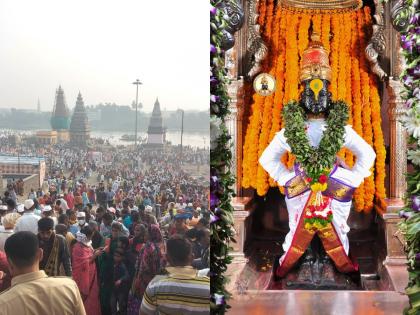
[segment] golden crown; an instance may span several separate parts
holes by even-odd
[[[311,41],[308,46],[308,47],[303,53],[301,62],[300,73],[300,81],[310,80],[316,78],[325,79],[331,82],[331,68],[329,64],[329,60],[328,53],[325,49],[320,41],[320,35],[314,32],[311,36]]]

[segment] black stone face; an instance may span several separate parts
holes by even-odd
[[[310,84],[311,80],[307,80],[303,82],[304,86],[304,90],[301,94],[301,98],[300,103],[304,108],[306,112],[310,113],[317,114],[328,111],[328,108],[331,101],[331,94],[328,90],[329,81],[322,79],[323,85],[322,89],[320,90],[318,95],[318,99],[315,98],[315,94],[311,88],[310,89]]]

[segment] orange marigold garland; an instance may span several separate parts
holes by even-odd
[[[264,109],[262,119],[261,131],[259,140],[258,145],[259,146],[258,153],[258,157],[260,157],[262,153],[267,146],[271,129],[272,113],[272,105],[274,96],[273,94],[265,97],[264,102]],[[277,54],[278,44],[278,34],[280,23],[279,19],[280,17],[279,11],[277,11],[276,17],[272,19],[273,23],[266,34],[272,38],[271,45],[271,49],[275,55]],[[260,195],[265,195],[269,187],[268,184],[268,173],[264,170],[260,164],[258,164],[257,173],[257,193]],[[275,70],[276,66],[277,58],[274,58],[273,66],[272,64],[270,72],[271,75],[275,75]]]
[[[384,184],[385,180],[385,166],[386,152],[384,144],[384,140],[382,131],[381,126],[381,116],[380,99],[375,78],[371,77],[370,92],[370,101],[372,108],[372,118],[374,138],[374,148],[376,152],[376,160],[375,185],[376,191],[375,196],[381,199],[385,198],[386,196],[385,188]]]
[[[363,31],[363,27],[365,24],[365,19],[364,12],[360,10],[358,13],[358,29],[360,34],[359,37],[359,50],[360,72],[362,91],[362,107],[363,109],[362,114],[363,136],[365,140],[369,145],[373,145],[373,138],[371,120],[370,93],[369,74],[368,76],[367,63],[364,53],[364,48],[366,44]],[[375,192],[374,179],[373,180],[374,175],[372,172],[372,175],[365,179],[364,183],[365,183],[364,207],[363,211],[370,211],[373,206],[373,197]]]
[[[356,40],[354,21],[353,16],[352,18],[353,13],[345,13],[345,21],[346,29],[345,34],[351,34],[350,39],[350,45],[347,45],[346,58],[346,74],[345,72],[346,80],[346,93],[345,100],[348,105],[349,109],[349,117],[348,124],[353,126],[353,106],[351,84],[352,60],[350,51],[353,46],[354,48],[354,41]],[[354,158],[352,152],[346,149],[345,162],[349,167],[353,167],[354,162]]]
[[[275,78],[276,76],[276,89],[274,97],[272,113],[272,125],[269,138],[269,142],[272,140],[276,132],[280,130],[281,117],[281,113],[283,106],[284,83],[285,61],[285,40],[286,24],[288,12],[284,13],[279,9],[281,16],[279,35],[278,42],[278,53]],[[271,177],[269,177],[269,185],[273,187],[277,185]]]
[[[339,44],[340,35],[339,33],[340,31],[340,16],[337,14],[333,14],[331,18],[332,38],[331,46],[330,59],[332,71],[332,77],[330,86],[330,90],[332,94],[332,99],[337,100],[337,89],[338,67]]]
[[[352,82],[351,87],[353,99],[353,127],[356,132],[361,136],[363,136],[362,123],[361,117],[362,113],[360,75],[358,55],[359,47],[358,40],[359,32],[358,34],[356,19],[357,15],[358,14],[354,13],[353,22],[354,27],[354,31],[353,31],[355,39],[351,50],[352,70]],[[354,194],[354,205],[356,210],[359,211],[363,210],[364,206],[364,183],[362,183],[356,190]]]
[[[260,31],[263,32],[264,30],[266,13],[267,9],[267,0],[261,0],[259,1],[258,10],[258,25],[262,26],[261,27]]]
[[[323,14],[322,16],[321,41],[325,49],[329,52],[330,52],[330,20],[331,18],[329,14]]]
[[[299,67],[298,48],[298,43],[297,38],[299,21],[298,14],[293,14],[292,18],[290,30],[291,36],[289,37],[290,43],[290,51],[292,56],[290,63],[291,68],[290,73],[287,77],[288,82],[289,86],[289,100],[287,101],[294,100],[299,100]],[[294,160],[293,156],[289,152],[288,156],[287,167],[290,168],[294,165]]]

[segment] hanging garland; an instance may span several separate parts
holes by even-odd
[[[328,175],[336,160],[336,155],[343,145],[344,139],[345,128],[348,118],[348,107],[343,101],[332,102],[326,121],[327,125],[320,142],[317,148],[310,145],[308,138],[305,131],[305,121],[306,119],[303,108],[296,102],[294,101],[287,104],[283,111],[283,116],[286,123],[285,132],[285,136],[291,148],[291,152],[304,170],[306,174],[311,180],[312,185],[319,183],[321,175]]]
[[[235,242],[233,224],[233,208],[231,204],[231,199],[234,194],[232,188],[235,182],[235,178],[230,171],[232,163],[231,137],[225,124],[225,119],[229,113],[229,99],[227,88],[229,83],[225,66],[225,54],[222,48],[223,32],[227,25],[223,10],[216,8],[222,4],[222,0],[211,0],[210,19],[211,32],[210,37],[210,63],[211,67],[210,86],[210,131],[211,137],[210,158],[210,199],[211,223],[210,258],[211,263],[210,282],[210,306],[211,314],[224,314],[229,307],[227,303],[230,296],[225,287],[228,280],[224,274],[232,258],[229,254],[231,242]]]
[[[407,182],[406,205],[399,215],[406,219],[398,225],[404,235],[406,240],[406,251],[408,262],[409,283],[406,289],[406,293],[409,299],[410,305],[404,312],[404,314],[420,314],[420,8],[417,0],[416,5],[413,0],[406,0],[403,4],[402,9],[396,19],[397,23],[408,20],[409,22],[400,34],[402,53],[405,60],[405,68],[401,75],[401,79],[404,85],[404,90],[402,94],[407,109],[404,121],[404,125],[409,136],[409,141],[408,160],[412,163],[413,170],[406,176]]]

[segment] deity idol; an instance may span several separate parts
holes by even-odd
[[[303,265],[310,266],[306,273],[309,280],[313,279],[308,273],[313,275],[314,263],[320,261],[317,278],[322,279],[332,274],[332,261],[340,273],[348,273],[357,271],[357,266],[349,257],[349,241],[347,235],[349,228],[347,221],[351,208],[353,192],[371,172],[375,157],[374,149],[363,140],[348,123],[348,107],[343,101],[332,101],[328,89],[331,79],[331,71],[327,52],[322,45],[316,33],[311,35],[311,41],[302,56],[300,72],[300,82],[303,86],[303,91],[299,102],[291,101],[284,107],[283,114],[286,126],[277,133],[259,159],[259,163],[278,184],[285,187],[286,202],[289,218],[289,231],[283,244],[284,253],[280,258],[274,274],[278,277],[284,277],[304,254]],[[350,169],[336,157],[338,152],[343,147],[351,151],[357,157],[354,166]],[[288,151],[296,157],[294,168],[290,170],[283,165],[279,158]],[[322,243],[316,251],[313,247],[315,242]]]

